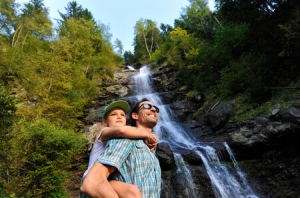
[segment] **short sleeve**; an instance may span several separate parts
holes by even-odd
[[[102,128],[99,132],[96,137],[96,141],[101,142],[103,142],[99,140],[99,138],[101,135],[104,129],[108,127],[103,127],[105,128]]]
[[[128,139],[124,139],[112,139],[107,141],[106,147],[104,152],[99,156],[98,161],[99,162],[102,164],[113,166],[117,169],[120,170],[120,168],[128,156],[132,146],[132,142]]]

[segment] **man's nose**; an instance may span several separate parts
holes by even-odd
[[[150,109],[152,111],[156,112],[156,110],[153,105]]]

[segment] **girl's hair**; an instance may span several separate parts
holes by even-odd
[[[101,130],[106,126],[101,123],[95,123],[97,124],[93,124],[89,129],[87,137],[88,141],[88,149],[89,151],[92,147],[95,141],[96,137],[100,131]]]

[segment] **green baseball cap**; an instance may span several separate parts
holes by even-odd
[[[106,106],[105,107],[102,113],[102,118],[104,118],[108,112],[109,112],[113,109],[116,108],[120,108],[124,110],[124,111],[126,115],[130,108],[129,103],[123,100],[116,100],[118,101],[113,101],[113,102]]]

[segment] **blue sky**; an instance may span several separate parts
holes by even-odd
[[[109,31],[112,35],[112,42],[113,44],[117,37],[122,43],[125,51],[133,51],[134,26],[139,19],[150,19],[158,24],[158,28],[161,23],[168,24],[172,26],[174,25],[174,20],[179,18],[183,7],[184,8],[190,4],[187,0],[77,0],[76,2],[84,8],[87,8],[92,14],[96,20],[110,27]],[[70,0],[44,0],[44,4],[49,10],[51,19],[60,18],[58,11],[65,14],[65,8]],[[212,10],[214,6],[214,0],[209,0],[209,6]],[[19,3],[26,3],[30,0],[15,0]]]

